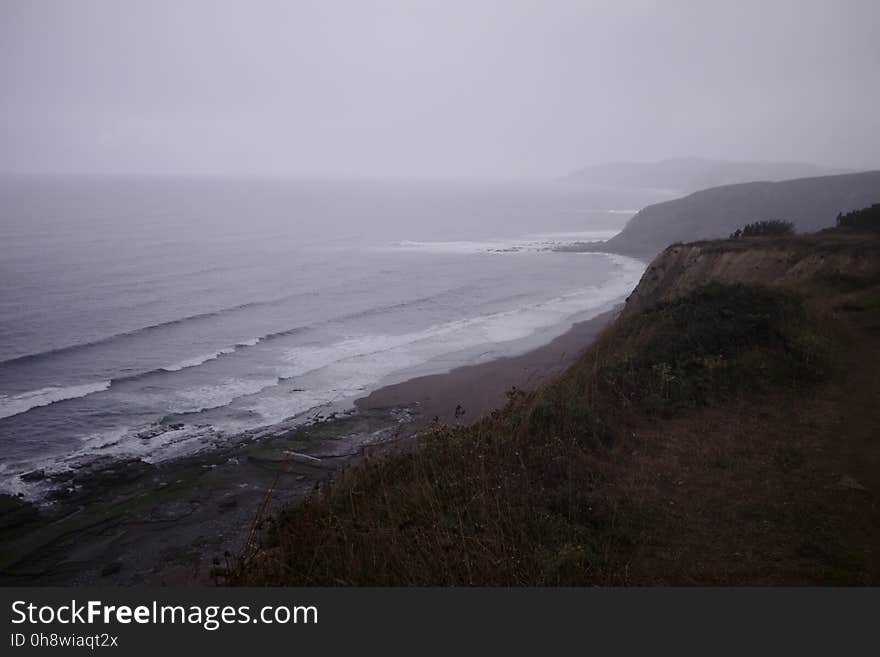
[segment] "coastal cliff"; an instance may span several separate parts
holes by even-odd
[[[561,248],[560,250],[589,251],[604,251],[648,259],[653,258],[667,246],[677,242],[723,238],[750,222],[765,220],[783,220],[792,222],[796,230],[803,233],[817,231],[831,226],[836,215],[880,202],[880,170],[859,173],[796,179],[779,182],[754,182],[710,188],[673,200],[648,206],[633,216],[620,233],[606,242],[583,243]]]
[[[254,551],[243,554],[234,581],[245,585],[462,585],[873,584],[880,582],[880,515],[875,500],[880,491],[880,410],[880,236],[837,230],[800,237],[723,240],[672,246],[653,261],[619,317],[563,375],[528,394],[511,391],[508,406],[469,426],[433,424],[410,449],[356,467],[336,482],[280,513]]]
[[[825,276],[876,276],[880,270],[876,240],[862,233],[835,230],[819,234],[785,238],[745,238],[678,244],[668,247],[650,263],[637,286],[627,301],[625,315],[629,316],[662,302],[667,302],[680,297],[707,283],[742,284],[794,288]]]

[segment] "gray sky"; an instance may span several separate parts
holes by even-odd
[[[545,0],[386,0],[185,1],[0,0],[0,171],[37,171],[406,176],[557,176],[586,164],[623,159],[648,160],[691,155],[732,159],[794,160],[857,168],[880,167],[880,0],[587,1]]]

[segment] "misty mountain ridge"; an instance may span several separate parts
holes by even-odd
[[[629,189],[645,189],[662,190],[676,195],[689,193],[708,188],[755,181],[778,181],[790,179],[847,173],[852,171],[796,162],[737,161],[716,160],[690,157],[667,159],[655,162],[630,162],[624,161],[604,163],[585,167],[565,177],[565,181],[590,186]]]
[[[780,182],[754,182],[710,188],[676,199],[648,206],[635,215],[618,235],[605,242],[576,245],[569,250],[604,251],[650,259],[672,243],[723,238],[749,223],[765,220],[782,220],[792,222],[798,232],[812,232],[833,226],[838,213],[844,213],[880,202],[880,170],[859,173],[794,179]]]

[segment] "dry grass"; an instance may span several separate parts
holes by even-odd
[[[507,407],[471,427],[433,426],[420,438],[420,449],[360,465],[330,487],[285,510],[265,533],[263,547],[241,564],[237,583],[264,585],[623,585],[650,584],[877,584],[880,579],[880,516],[873,493],[880,484],[877,436],[880,430],[876,401],[880,387],[880,307],[877,281],[840,282],[816,279],[793,292],[750,286],[709,285],[683,298],[614,324],[564,376],[530,395],[512,394]],[[860,310],[840,310],[844,302]]]

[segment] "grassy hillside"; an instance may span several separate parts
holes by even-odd
[[[640,257],[652,258],[671,243],[722,238],[752,222],[768,220],[792,221],[799,232],[810,232],[833,226],[837,215],[880,202],[880,171],[790,180],[782,182],[754,182],[706,189],[682,198],[645,207],[629,221],[622,232],[607,242],[596,245],[596,249]]]
[[[672,247],[654,261],[622,315],[564,376],[528,395],[513,392],[506,408],[469,427],[434,425],[411,448],[386,459],[364,463],[304,502],[287,508],[265,531],[263,546],[242,560],[237,583],[264,585],[441,585],[880,584],[880,512],[875,501],[880,488],[880,322],[880,235],[830,232],[817,236],[728,240]]]

